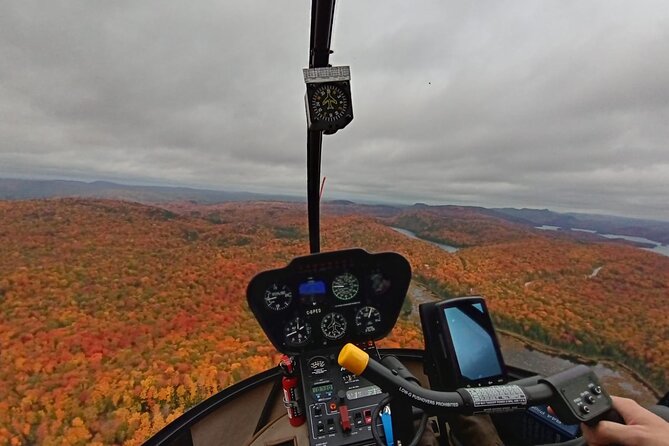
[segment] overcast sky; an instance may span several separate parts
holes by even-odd
[[[669,6],[666,1],[442,1],[340,0],[337,5],[331,63],[351,66],[354,120],[346,129],[323,140],[323,174],[327,176],[326,198],[550,208],[669,219]],[[115,180],[138,183],[202,186],[211,188],[304,194],[306,154],[303,69],[308,61],[310,1],[185,1],[0,0],[0,176]]]

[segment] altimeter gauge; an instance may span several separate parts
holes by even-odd
[[[359,288],[359,281],[352,273],[345,273],[335,277],[332,283],[332,292],[338,299],[346,301],[352,299],[357,295]]]
[[[292,301],[293,294],[289,287],[285,285],[273,284],[265,291],[264,299],[266,306],[274,311],[278,311],[286,309]]]
[[[298,316],[288,322],[284,328],[285,340],[286,345],[295,346],[303,346],[309,342],[311,335],[311,325]]]
[[[376,332],[379,328],[381,321],[381,315],[378,309],[372,306],[366,306],[359,309],[356,314],[355,319],[355,323],[358,328],[359,332],[366,334],[371,334]]]
[[[322,319],[321,324],[321,329],[324,336],[329,339],[334,340],[341,338],[346,333],[347,323],[345,317],[339,313],[333,312],[328,314]]]

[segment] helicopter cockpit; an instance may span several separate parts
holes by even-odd
[[[286,374],[299,376],[296,382],[302,386],[283,387],[287,393],[286,404],[292,404],[288,412],[294,424],[308,418],[310,442],[314,444],[345,444],[371,440],[372,412],[384,396],[379,387],[341,367],[337,362],[338,353],[346,343],[356,343],[375,358],[380,359],[373,342],[390,334],[399,315],[410,282],[411,274],[409,263],[400,255],[393,253],[370,254],[360,249],[324,253],[295,259],[286,267],[261,273],[249,283],[247,294],[249,306],[268,338],[279,351],[295,357],[296,364],[285,365],[290,369],[296,367],[296,373],[286,369]]]
[[[505,385],[506,378],[490,381],[484,369],[490,361],[491,352],[484,348],[486,332],[496,342],[491,322],[486,322],[487,311],[482,298],[456,299],[448,303],[462,303],[466,306],[437,310],[439,314],[448,315],[450,310],[458,311],[460,322],[454,319],[452,325],[469,324],[469,328],[451,328],[461,331],[465,349],[480,352],[473,355],[451,350],[438,360],[434,360],[435,345],[446,346],[446,338],[434,334],[438,324],[448,325],[448,318],[427,317],[431,304],[421,304],[421,312],[426,345],[423,368],[432,387],[441,390],[455,390],[460,381],[443,378],[456,368],[478,378],[449,395],[421,388],[421,383],[395,356],[381,356],[374,343],[390,333],[398,318],[411,278],[410,264],[400,255],[393,253],[370,254],[358,248],[296,258],[287,267],[259,273],[250,283],[247,290],[248,304],[265,333],[277,350],[285,354],[281,364],[283,399],[290,425],[302,429],[304,444],[326,446],[384,444],[417,444],[425,434],[428,415],[435,415],[429,431],[436,444],[447,444],[446,436],[438,443],[434,433],[444,430],[449,420],[438,415],[506,412],[526,408],[538,403],[551,402],[572,425],[582,422],[595,422],[611,411],[611,401],[595,375],[585,366],[543,382],[537,377]],[[569,397],[559,399],[557,388]],[[419,427],[414,432],[413,424],[420,419]],[[544,424],[543,429],[550,432],[551,426]],[[502,361],[499,372],[505,369]],[[418,410],[411,407],[425,405]]]
[[[612,400],[593,371],[581,365],[549,377],[536,376],[531,371],[505,366],[483,301],[479,296],[437,305],[420,305],[425,350],[378,350],[375,343],[389,334],[399,318],[411,280],[411,265],[402,255],[394,253],[370,253],[359,248],[320,253],[320,169],[322,138],[346,127],[353,118],[349,67],[332,67],[328,62],[335,0],[312,0],[309,68],[304,70],[307,116],[307,188],[310,255],[295,258],[285,267],[258,273],[247,287],[247,304],[270,342],[283,356],[280,366],[232,386],[185,413],[148,441],[148,445],[188,446],[210,444],[224,445],[283,446],[441,445],[458,444],[464,439],[450,433],[458,417],[486,415],[482,418],[504,444],[585,444],[579,433],[579,423],[594,424],[603,419],[622,420],[612,409]],[[453,373],[465,353],[480,352],[490,364],[491,353],[497,352],[499,366],[489,375],[474,372],[463,381],[463,366],[458,377]],[[461,347],[446,334],[451,303],[462,319],[453,321],[469,336]],[[464,329],[461,321],[475,321]]]
[[[612,407],[612,401],[596,374],[586,366],[577,366],[549,377],[520,375],[505,366],[484,299],[478,296],[451,299],[438,303],[422,303],[420,308],[425,347],[420,359],[423,368],[407,367],[394,355],[377,349],[375,342],[388,335],[398,319],[411,279],[411,269],[407,259],[396,253],[371,254],[359,248],[315,254],[294,259],[285,267],[260,273],[251,280],[247,290],[248,304],[263,330],[276,349],[284,354],[281,364],[282,401],[287,412],[287,420],[258,431],[250,444],[270,445],[274,427],[290,425],[299,434],[281,444],[314,446],[452,444],[474,444],[472,438],[457,437],[462,416],[477,418],[489,429],[489,441],[502,441],[506,444],[554,443],[584,445],[579,429],[580,422],[592,425],[603,419],[623,421]],[[656,412],[667,416],[669,411],[658,406]]]

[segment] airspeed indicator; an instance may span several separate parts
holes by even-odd
[[[336,297],[341,300],[349,300],[353,298],[357,295],[359,288],[359,282],[357,278],[351,273],[344,273],[336,277],[335,277],[332,283],[332,291],[335,296]]]

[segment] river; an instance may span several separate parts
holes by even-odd
[[[415,239],[428,242],[439,247],[444,250],[450,253],[457,252],[459,248],[446,244],[430,241],[423,239],[419,237],[413,232],[409,230],[401,228],[393,227],[389,227],[392,229],[400,233],[413,239]]]

